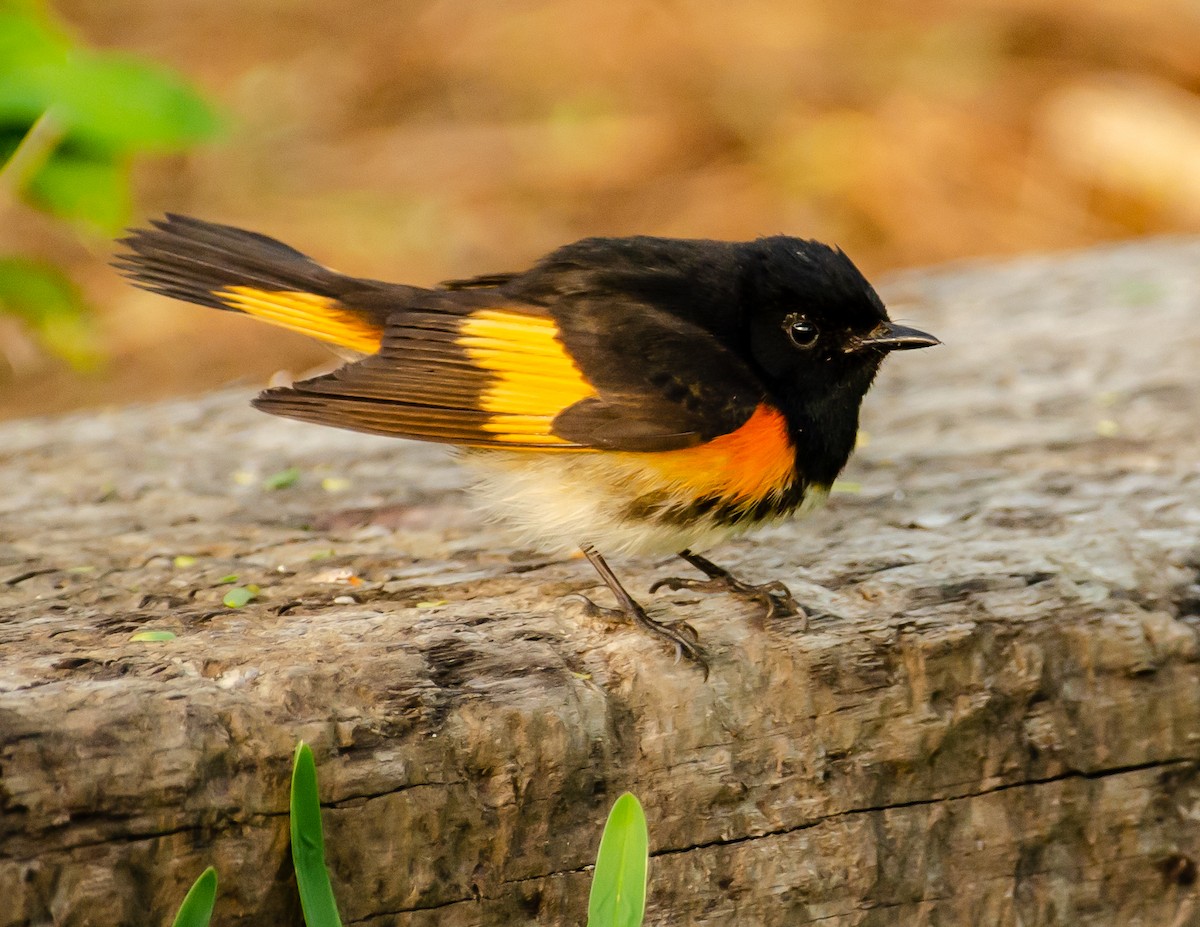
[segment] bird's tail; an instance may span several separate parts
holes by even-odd
[[[114,257],[113,265],[137,286],[170,297],[219,309],[242,312],[353,352],[369,354],[379,349],[388,314],[416,293],[417,289],[345,276],[323,266],[277,240],[253,232],[170,213],[147,228],[136,229],[120,242],[127,250]]]

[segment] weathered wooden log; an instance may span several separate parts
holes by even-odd
[[[786,579],[812,617],[761,622],[753,605],[693,592],[644,597],[659,617],[690,620],[712,658],[709,680],[639,632],[585,616],[570,592],[597,590],[588,564],[514,550],[500,528],[480,523],[460,490],[462,476],[445,451],[274,420],[246,408],[247,389],[192,401],[0,425],[0,926],[165,924],[190,882],[209,862],[222,874],[217,924],[297,921],[287,846],[287,783],[294,744],[303,737],[317,752],[334,884],[347,922],[368,925],[580,924],[603,814],[622,789],[637,792],[647,809],[653,852],[648,923],[711,925],[1183,925],[1196,923],[1196,861],[1200,859],[1200,585],[1200,244],[1185,240],[902,276],[883,288],[897,315],[938,333],[944,348],[891,359],[867,403],[867,442],[826,511],[713,552],[750,579]],[[617,566],[636,591],[682,565],[631,560]],[[260,586],[260,597],[238,610],[221,604],[230,582]],[[296,482],[270,490],[263,479],[293,466]],[[166,643],[130,639],[147,628],[176,632]]]

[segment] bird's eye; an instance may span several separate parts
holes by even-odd
[[[819,336],[819,331],[813,323],[801,317],[789,317],[785,322],[785,329],[793,344],[799,348],[806,349],[813,347],[816,343]]]

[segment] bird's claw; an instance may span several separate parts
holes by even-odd
[[[569,597],[581,600],[586,616],[613,621],[631,621],[644,630],[671,643],[675,650],[675,662],[679,663],[685,657],[698,665],[708,679],[709,667],[699,643],[699,634],[690,623],[684,620],[672,622],[659,622],[652,619],[639,607],[632,609],[603,607],[597,604],[589,597],[581,593],[572,593]]]
[[[601,618],[609,620],[620,620],[626,615],[620,608],[611,608],[598,605],[589,597],[581,593],[569,593],[565,598],[579,600],[583,605],[584,613],[591,618]]]
[[[727,573],[702,579],[679,577],[666,577],[655,582],[650,588],[651,595],[664,588],[674,591],[686,589],[701,592],[729,592],[760,603],[765,607],[765,619],[770,620],[777,617],[804,616],[804,611],[785,584],[778,580],[758,585],[745,582]]]

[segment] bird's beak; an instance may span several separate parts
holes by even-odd
[[[876,348],[884,351],[917,349],[941,344],[939,339],[929,334],[913,328],[887,321],[877,328],[872,333],[858,342],[858,346]]]

